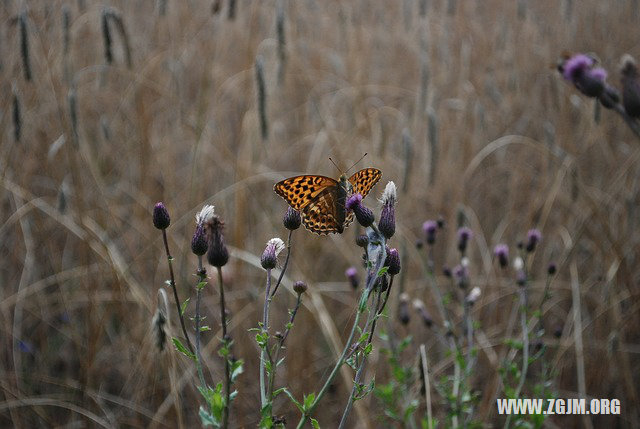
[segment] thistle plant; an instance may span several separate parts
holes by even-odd
[[[564,79],[571,83],[583,94],[599,101],[602,106],[618,113],[636,136],[640,138],[640,75],[635,61],[632,56],[626,54],[622,57],[619,71],[622,90],[622,98],[619,90],[607,82],[608,73],[604,68],[599,66],[596,58],[592,55],[579,53],[575,54],[565,54],[556,67]]]
[[[159,203],[154,207],[153,218],[154,226],[162,231],[164,243],[169,265],[170,279],[167,283],[172,289],[183,334],[186,342],[186,346],[176,337],[172,341],[177,351],[193,361],[196,367],[199,383],[197,387],[208,407],[200,407],[199,415],[203,426],[212,426],[226,429],[229,425],[229,412],[232,400],[238,393],[230,391],[238,375],[243,371],[242,361],[234,359],[231,352],[232,340],[227,331],[227,319],[225,306],[223,278],[221,269],[229,261],[229,254],[222,233],[223,221],[215,214],[213,206],[207,205],[196,215],[196,227],[191,242],[191,250],[198,259],[196,274],[198,281],[195,287],[196,297],[195,314],[193,318],[194,324],[195,348],[185,325],[185,314],[191,298],[181,301],[178,295],[172,263],[173,259],[169,251],[166,229],[170,226],[170,215],[163,203]],[[201,351],[201,334],[211,329],[202,323],[204,319],[201,314],[202,293],[209,280],[202,259],[206,254],[208,262],[217,270],[220,292],[220,304],[222,335],[222,343],[219,353],[224,363],[224,380],[211,387],[205,379]],[[154,325],[159,348],[163,343],[163,327],[168,317],[166,311],[158,311],[154,317]]]

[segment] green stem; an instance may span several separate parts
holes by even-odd
[[[225,348],[230,352],[230,343],[227,333],[227,325],[225,304],[223,279],[222,274],[221,267],[217,267],[218,277],[220,288],[220,297],[221,319],[223,336],[222,340],[224,349]],[[225,403],[223,413],[222,429],[226,429],[228,426],[230,403],[230,390],[231,378],[229,360],[229,358],[226,354],[223,356],[225,365],[225,381],[224,385],[225,391]]]
[[[188,336],[184,321],[183,315],[181,311],[181,302],[178,296],[172,264],[173,259],[170,253],[167,239],[166,230],[163,229],[162,232],[166,255],[167,255],[170,274],[170,284],[173,290],[179,318],[181,325],[182,330],[186,340],[189,351],[193,354],[195,354],[194,349]]]

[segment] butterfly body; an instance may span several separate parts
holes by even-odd
[[[346,227],[353,221],[354,212],[347,212],[345,205],[348,198],[355,193],[360,193],[363,197],[367,195],[373,186],[378,182],[382,175],[380,170],[373,168],[368,168],[359,171],[348,178],[344,174],[337,180],[325,176],[313,175],[304,175],[288,178],[274,185],[274,191],[284,199],[294,209],[300,212],[304,226],[312,232],[323,235],[330,233],[342,233]]]

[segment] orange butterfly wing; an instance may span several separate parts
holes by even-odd
[[[374,168],[367,168],[359,171],[355,173],[349,178],[349,182],[353,185],[353,193],[360,193],[363,198],[368,194],[375,184],[379,181],[382,176],[382,172],[378,169]]]
[[[339,185],[337,181],[328,177],[316,175],[302,175],[289,178],[275,184],[274,191],[279,195],[294,209],[300,211],[311,202],[326,188]]]

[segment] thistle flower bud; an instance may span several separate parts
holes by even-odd
[[[384,235],[386,239],[390,239],[395,234],[395,206],[397,199],[396,185],[391,181],[387,183],[381,199],[382,207],[378,229]]]
[[[527,236],[527,243],[525,249],[529,253],[534,251],[537,245],[541,240],[542,236],[541,232],[537,229],[532,229],[528,231]]]
[[[619,103],[620,99],[620,95],[617,89],[614,87],[605,83],[605,87],[603,91],[599,96],[599,100],[604,107],[608,109],[612,109]]]
[[[557,267],[555,263],[553,262],[551,262],[548,266],[548,267],[547,271],[550,276],[554,275],[557,271]]]
[[[208,249],[208,245],[206,236],[203,225],[197,225],[191,243],[191,249],[194,254],[200,256],[205,255]]]
[[[506,268],[508,266],[509,262],[509,250],[507,245],[505,244],[499,244],[495,246],[494,250],[494,254],[498,260],[500,265],[502,268]]]
[[[398,250],[393,248],[387,250],[387,254],[386,259],[384,265],[388,267],[387,273],[393,276],[399,273],[401,268],[400,264],[400,260]]]
[[[307,288],[308,288],[306,284],[302,281],[296,281],[293,286],[293,290],[299,295],[305,292],[306,292]]]
[[[355,239],[357,245],[362,248],[366,248],[368,246],[369,240],[367,236],[368,235],[360,235],[356,237],[356,241]]]
[[[640,76],[634,58],[627,54],[622,57],[620,70],[621,76],[623,107],[628,115],[634,118],[640,118]]]
[[[357,288],[359,284],[359,279],[357,271],[358,270],[354,267],[350,267],[345,271],[345,275],[353,289]]]
[[[366,228],[372,225],[375,219],[372,211],[368,208],[362,204],[362,195],[358,193],[353,195],[347,200],[346,205],[346,210],[353,210],[355,214],[356,218],[361,225]]]
[[[427,311],[423,301],[419,299],[414,299],[413,304],[413,308],[418,312],[422,319],[426,327],[431,327],[433,324],[433,320],[429,312]]]
[[[276,267],[277,263],[277,258],[279,254],[285,247],[284,242],[279,238],[273,238],[268,241],[265,249],[262,255],[261,260],[261,264],[264,269],[272,269]]]
[[[426,243],[430,245],[434,245],[436,238],[436,234],[438,227],[438,223],[433,220],[428,220],[423,223],[422,227],[425,238]]]
[[[153,214],[153,222],[154,226],[158,229],[163,230],[169,227],[170,223],[170,217],[168,211],[165,206],[162,202],[158,202],[154,207]]]
[[[301,224],[301,217],[300,213],[296,210],[289,206],[283,218],[283,223],[285,227],[289,230],[293,231],[299,228]]]
[[[471,239],[473,235],[472,231],[468,228],[466,227],[462,227],[460,228],[459,228],[457,233],[458,237],[458,249],[462,254],[466,251],[468,243]]]
[[[459,288],[464,289],[468,286],[469,281],[468,274],[468,270],[466,266],[461,264],[455,267],[453,271],[453,275]]]
[[[410,322],[409,303],[409,297],[407,293],[402,293],[399,298],[398,315],[399,320],[401,324],[406,325]]]
[[[219,217],[213,213],[212,209],[204,221],[205,228],[207,229],[207,236],[209,244],[208,246],[207,257],[208,262],[213,266],[219,268],[225,265],[229,259],[229,254],[224,241],[223,231],[224,223]]]

